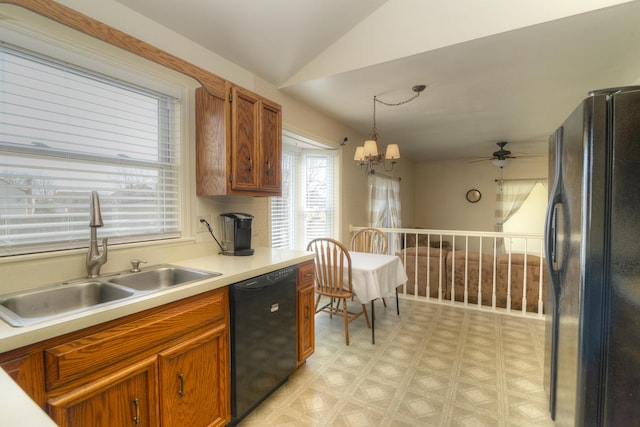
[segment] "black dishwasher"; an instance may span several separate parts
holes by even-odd
[[[231,285],[230,290],[231,334],[231,400],[232,420],[229,425],[235,425],[270,394],[286,381],[297,365],[296,287],[297,279],[297,266],[285,268]]]

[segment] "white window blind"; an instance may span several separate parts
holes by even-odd
[[[88,246],[90,191],[97,190],[100,196],[104,225],[99,232],[99,237],[110,237],[112,241],[137,241],[178,237],[180,232],[177,145],[179,130],[178,100],[170,96],[157,93],[53,59],[4,45],[0,49],[0,256]]]
[[[296,225],[296,195],[300,186],[298,184],[301,153],[285,148],[282,155],[282,197],[273,197],[271,201],[272,247],[277,248],[294,248],[296,245],[297,234]]]
[[[304,229],[305,245],[313,239],[321,237],[334,237],[335,210],[334,169],[334,156],[332,152],[307,152],[304,156],[304,178],[305,182],[304,207]]]
[[[337,194],[336,165],[337,157],[334,151],[318,149],[303,149],[284,143],[283,147],[282,176],[282,197],[271,197],[271,233],[272,247],[280,248],[305,249],[308,242],[317,237],[335,237],[337,230]]]

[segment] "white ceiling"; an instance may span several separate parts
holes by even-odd
[[[640,83],[640,1],[608,0],[483,0],[241,0],[117,0],[124,5],[173,30],[279,87],[282,91],[312,105],[365,136],[371,132],[373,96],[391,104],[410,97],[415,84],[427,84],[427,89],[416,101],[397,107],[377,106],[377,127],[380,144],[399,143],[402,156],[417,159],[465,158],[489,155],[497,149],[495,142],[505,140],[512,151],[535,155],[546,153],[547,138],[590,90]],[[362,141],[348,141],[355,145]]]

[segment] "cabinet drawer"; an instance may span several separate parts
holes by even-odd
[[[141,353],[151,351],[155,347],[169,340],[183,335],[190,331],[208,324],[225,319],[226,307],[226,290],[220,290],[204,296],[200,296],[157,313],[59,345],[45,349],[45,368],[47,389],[51,389],[83,376]]]
[[[310,261],[305,263],[299,264],[298,269],[298,289],[303,288],[310,286],[313,286],[314,261]]]

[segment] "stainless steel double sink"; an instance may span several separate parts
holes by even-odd
[[[137,272],[126,272],[94,279],[83,279],[67,282],[58,283],[34,289],[9,293],[0,295],[0,317],[12,326],[24,326],[53,319],[99,307],[112,303],[173,287],[221,275],[220,273],[209,272],[168,265],[160,265]]]

